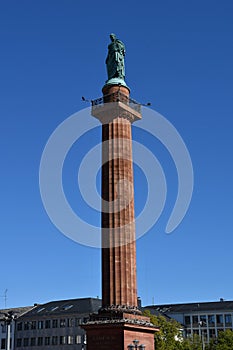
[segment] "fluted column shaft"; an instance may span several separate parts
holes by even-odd
[[[132,145],[131,121],[121,115],[115,118],[107,124],[102,125],[102,196],[103,201],[102,204],[102,301],[103,307],[114,305],[134,307],[137,306],[136,265],[135,226],[134,221],[134,203],[133,180]],[[111,86],[103,89],[104,96],[110,95],[119,89],[124,95],[129,96],[129,90],[124,87]]]

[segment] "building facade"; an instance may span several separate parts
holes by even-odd
[[[183,325],[184,329],[184,337],[191,337],[196,334],[199,335],[207,344],[212,338],[216,338],[220,332],[228,329],[233,330],[233,301],[225,301],[221,299],[217,302],[199,302],[195,303],[175,304],[157,305],[153,305],[145,307],[145,308],[150,310],[152,314],[159,312],[164,314],[176,320]]]
[[[41,350],[53,348],[53,349],[66,350],[84,350],[86,343],[85,331],[79,326],[83,323],[87,322],[91,313],[96,313],[101,306],[101,300],[93,298],[84,298],[82,299],[75,299],[55,301],[49,302],[45,304],[36,305],[25,313],[18,316],[12,325],[12,349],[19,350],[39,349]],[[6,349],[6,335],[2,337],[1,344],[1,349]]]
[[[10,350],[30,350],[28,349],[41,350],[55,349],[64,350],[86,350],[86,335],[84,329],[79,326],[89,322],[91,314],[98,312],[102,305],[101,299],[91,298],[83,298],[81,299],[74,299],[54,301],[43,304],[31,306],[0,310],[0,350],[7,350],[7,327],[5,321],[5,315],[11,312],[18,317],[11,322],[10,345]],[[177,304],[149,305],[143,308],[149,310],[152,314],[159,315],[163,315],[176,320],[182,325],[185,337],[191,337],[198,334],[207,344],[213,338],[217,337],[220,331],[224,331],[228,329],[233,330],[233,301],[225,301],[221,299],[217,302],[204,302]]]
[[[30,306],[26,307],[21,307],[17,308],[7,309],[0,310],[0,349],[6,349],[7,347],[7,340],[8,336],[7,331],[8,330],[7,323],[7,319],[12,316],[14,316],[9,325],[10,335],[9,333],[10,349],[13,350],[15,349],[15,340],[14,342],[15,331],[16,319],[26,313],[33,309],[34,306]]]

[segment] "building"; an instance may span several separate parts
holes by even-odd
[[[5,315],[11,312],[18,317],[11,322],[11,350],[28,350],[32,348],[35,350],[47,350],[51,347],[55,350],[86,350],[86,335],[84,330],[79,326],[82,324],[96,324],[90,320],[90,314],[98,315],[98,311],[101,307],[102,303],[101,299],[93,298],[82,298],[80,299],[74,299],[54,301],[43,304],[36,304],[32,306],[0,310],[0,349],[6,350],[7,334],[7,328],[5,322]],[[184,336],[189,337],[196,334],[203,338],[207,344],[211,338],[216,338],[219,332],[228,329],[233,330],[233,301],[225,301],[221,298],[218,302],[203,302],[176,304],[152,305],[141,308],[149,310],[152,314],[159,315],[164,315],[168,320],[172,318],[179,322],[184,330]]]
[[[146,306],[145,309],[149,309],[152,314],[154,314],[159,311],[176,320],[184,326],[184,334],[187,338],[196,334],[200,336],[207,344],[211,338],[217,337],[220,331],[224,331],[228,329],[233,330],[233,301],[225,301],[221,298],[220,301],[214,302],[198,302],[194,303],[174,304],[156,305]]]
[[[7,319],[12,318],[9,325],[10,333],[9,337],[10,343],[10,350],[14,350],[14,341],[15,327],[16,319],[24,314],[29,311],[33,309],[34,306],[29,306],[27,307],[21,307],[17,308],[7,309],[0,310],[0,349],[6,349],[7,347]],[[10,316],[14,316],[13,318]]]
[[[39,305],[37,307],[25,314],[16,321],[15,338],[15,349],[22,350],[30,348],[44,350],[42,349],[47,349],[51,346],[55,349],[64,350],[68,349],[73,350],[80,350],[85,348],[85,333],[83,329],[81,329],[80,324],[87,322],[91,313],[97,312],[101,305],[101,300],[92,298],[84,298],[82,299],[77,299],[54,301]]]
[[[79,325],[88,321],[91,313],[97,312],[101,305],[101,300],[94,298],[84,298],[82,299],[75,299],[54,301],[43,304],[33,306],[35,307],[14,309],[8,310],[17,313],[19,309],[25,309],[25,312],[21,312],[12,325],[12,337],[14,333],[14,340],[11,349],[20,350],[27,350],[32,348],[36,350],[50,349],[51,345],[53,349],[66,350],[81,350],[85,349],[86,340],[84,331]],[[1,341],[1,349],[6,349],[6,335],[5,328],[2,328],[3,330]],[[2,310],[3,316],[6,310]]]

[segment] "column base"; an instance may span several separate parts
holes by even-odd
[[[92,315],[91,320],[87,323],[82,325],[82,328],[87,332],[87,350],[124,350],[128,350],[128,345],[132,343],[136,338],[139,342],[139,345],[144,345],[146,350],[154,350],[154,333],[159,329],[150,323],[149,317],[139,315],[135,315],[131,313],[117,312],[110,314],[102,313],[101,311],[96,315]]]

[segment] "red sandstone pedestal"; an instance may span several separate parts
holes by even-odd
[[[136,319],[131,320],[127,318],[116,320],[114,321],[106,320],[106,322],[95,322],[85,325],[84,328],[87,333],[87,349],[90,350],[94,349],[103,350],[128,350],[128,345],[132,343],[135,339],[139,340],[139,346],[144,345],[146,350],[154,350],[154,335],[155,329],[146,323],[142,324]],[[125,317],[129,317],[126,314]]]
[[[151,324],[148,317],[142,316],[137,306],[136,261],[135,227],[134,204],[134,192],[131,125],[134,121],[141,119],[140,105],[129,98],[129,90],[126,86],[110,85],[105,85],[103,89],[103,98],[92,102],[92,115],[100,120],[102,124],[102,307],[97,315],[92,315],[91,320],[83,326],[87,333],[87,350],[127,350],[128,345],[136,339],[146,346],[146,350],[154,350],[154,334],[158,329]]]

